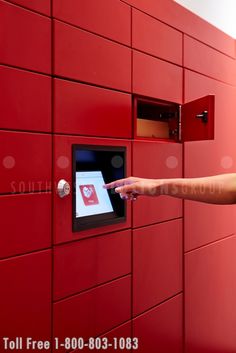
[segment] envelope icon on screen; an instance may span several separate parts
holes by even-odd
[[[88,206],[95,205],[99,204],[99,202],[95,188],[93,184],[88,184],[90,185],[81,185],[79,186],[81,193],[85,206]]]

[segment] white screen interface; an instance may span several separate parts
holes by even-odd
[[[114,212],[107,190],[103,188],[104,183],[105,184],[103,176],[101,171],[89,171],[87,172],[76,172],[76,218],[101,214],[106,213]]]

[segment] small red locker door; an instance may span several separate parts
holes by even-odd
[[[198,99],[184,104],[180,106],[181,110],[179,125],[180,123],[180,129],[179,140],[182,142],[193,141],[214,139],[214,107],[215,95],[208,95]]]

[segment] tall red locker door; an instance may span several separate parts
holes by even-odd
[[[27,337],[36,340],[51,341],[51,250],[44,251],[36,252],[29,254],[5,259],[0,261],[0,275],[2,283],[0,295],[1,319],[0,328],[1,336],[1,341],[0,348],[1,352],[7,351],[3,346],[3,337],[9,337],[9,340],[15,341],[17,337],[22,337],[22,351],[35,352],[29,345],[27,349]]]
[[[204,353],[215,352],[219,353],[232,352],[236,351],[235,333],[236,319],[235,301],[236,285],[236,269],[235,265],[236,243],[236,236],[235,235],[210,244],[185,254],[185,305],[186,353]]]
[[[234,267],[231,262],[236,255],[234,233],[235,235],[235,206],[201,204],[196,202],[184,201],[185,255],[185,292],[186,348],[186,353],[204,352],[202,353],[232,351],[236,350],[235,336],[233,329],[236,319],[236,312],[234,308],[234,299],[236,295]],[[208,141],[188,142],[184,144],[184,177],[200,177],[234,172],[235,159],[236,159],[233,127],[235,123],[235,88],[229,85],[202,75],[208,72],[210,76],[215,77],[214,67],[215,63],[223,60],[222,70],[227,67],[228,57],[224,57],[216,51],[211,54],[215,58],[211,70],[207,62],[198,69],[202,72],[198,74],[185,69],[185,98],[187,102],[200,95],[215,94],[215,141]],[[192,50],[187,52],[185,56],[185,63],[189,67],[197,70],[195,58],[197,53],[192,45]],[[202,45],[199,50],[206,54],[210,49]],[[226,83],[229,76],[226,71],[225,79]],[[201,46],[197,42],[197,47]]]
[[[133,321],[133,337],[138,337],[138,352],[143,353],[183,353],[183,326],[182,295],[178,295],[168,300],[137,317]]]
[[[133,231],[133,315],[136,316],[175,295],[183,291],[182,276],[182,246],[182,220],[178,219],[154,225],[139,228]]]
[[[123,165],[127,176],[131,174],[131,144],[128,140],[114,139],[108,139],[85,137],[81,137],[61,135],[54,135],[54,155],[53,159],[54,169],[54,194],[53,198],[54,202],[54,214],[53,218],[54,226],[54,243],[59,243],[83,238],[96,235],[113,232],[118,230],[130,228],[131,224],[131,204],[127,202],[125,216],[122,222],[96,227],[87,227],[89,229],[77,231],[72,229],[73,197],[73,187],[72,183],[73,175],[72,151],[73,145],[88,146],[96,148],[103,147],[107,149],[112,148],[125,148],[125,162],[119,158],[110,160],[107,168],[116,167],[116,162],[118,161],[117,167]],[[62,179],[67,181],[71,187],[71,191],[69,195],[61,199],[57,191],[58,183]],[[97,171],[100,167],[100,165],[96,165]]]
[[[200,95],[204,95],[210,92],[215,94],[215,139],[210,141],[202,141],[188,142],[184,143],[184,163],[185,167],[184,174],[185,177],[198,177],[229,173],[233,173],[236,160],[236,156],[234,144],[235,139],[233,126],[234,122],[236,106],[235,96],[236,92],[235,88],[193,72],[186,70],[185,75],[186,100],[191,101]],[[188,201],[184,201],[184,209],[185,215],[184,219],[185,235],[185,252],[229,235],[235,233],[236,229],[235,216],[235,206],[231,205],[212,205]],[[209,222],[209,219],[214,219],[214,222]]]

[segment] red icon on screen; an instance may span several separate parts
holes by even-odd
[[[99,202],[94,185],[90,184],[91,185],[81,185],[79,186],[82,196],[85,206],[95,205],[99,204]]]

